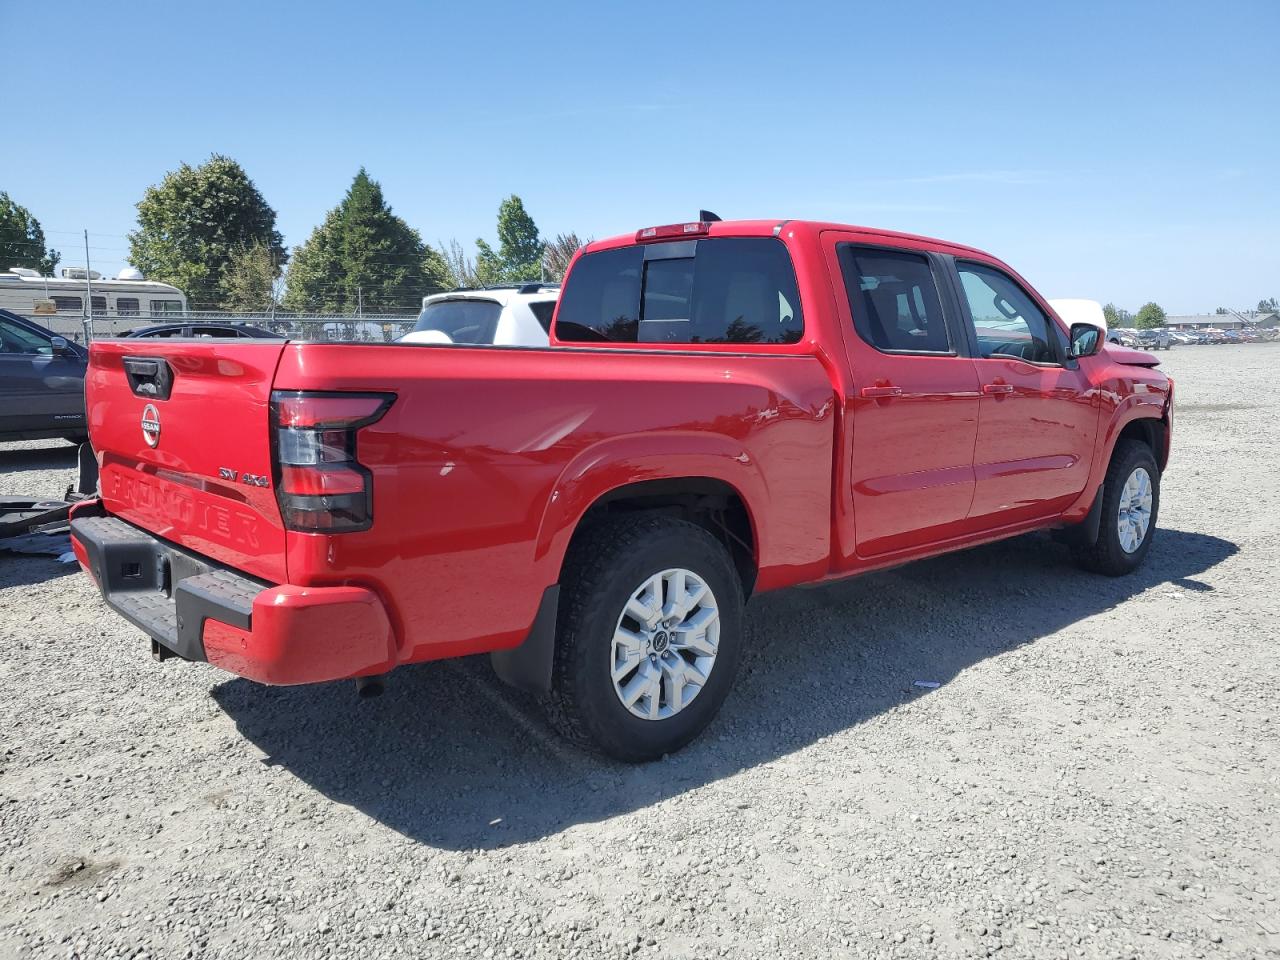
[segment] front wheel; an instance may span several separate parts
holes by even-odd
[[[715,717],[734,681],[742,642],[743,598],[741,584],[726,548],[703,528],[684,521],[658,516],[637,516],[602,522],[580,536],[566,561],[562,584],[553,683],[548,712],[554,725],[573,742],[596,748],[616,759],[631,762],[651,760],[679,749],[696,737]]]
[[[1160,473],[1150,447],[1141,441],[1123,440],[1117,444],[1102,487],[1102,512],[1097,543],[1075,547],[1073,554],[1078,564],[1088,570],[1113,576],[1129,574],[1143,563],[1154,536],[1159,507]]]

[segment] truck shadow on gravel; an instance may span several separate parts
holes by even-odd
[[[50,441],[49,445],[36,447],[0,444],[0,474],[11,474],[31,471],[74,470],[77,463],[77,446],[63,441]]]
[[[664,762],[632,767],[615,764],[567,747],[549,730],[536,703],[499,683],[484,657],[414,666],[394,672],[381,699],[358,702],[351,683],[269,689],[237,678],[213,689],[213,696],[247,738],[267,754],[265,762],[283,767],[335,802],[350,805],[411,839],[445,849],[493,848],[535,840],[580,823],[605,820],[701,787],[858,725],[929,691],[912,686],[918,678],[945,684],[973,664],[1029,643],[1162,584],[1198,592],[1212,589],[1195,578],[1238,551],[1233,543],[1207,535],[1162,529],[1144,568],[1126,579],[1087,575],[1071,566],[1065,548],[1033,535],[814,589],[787,590],[758,597],[750,604],[748,647],[734,691],[718,719],[699,741]],[[1158,592],[1145,602],[1195,602],[1163,598]]]

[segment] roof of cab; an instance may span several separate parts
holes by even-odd
[[[940,239],[879,228],[831,222],[783,219],[757,219],[753,220],[727,220],[710,222],[706,231],[691,235],[688,239],[707,237],[766,237],[779,235],[785,230],[817,234],[827,231],[838,231],[862,234],[870,241],[908,240],[963,253],[975,253],[987,257],[992,256],[977,248]],[[648,242],[679,241],[680,237],[665,237],[658,240],[638,241],[637,231],[592,242],[584,246],[584,252],[594,252]]]

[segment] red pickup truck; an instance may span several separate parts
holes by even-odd
[[[648,760],[683,746],[710,722],[728,693],[742,648],[744,599],[756,592],[848,576],[1045,527],[1059,530],[1083,566],[1111,575],[1136,569],[1151,546],[1170,441],[1172,384],[1150,355],[1105,344],[1103,330],[1085,323],[1067,328],[1042,298],[1004,263],[972,247],[828,222],[765,221],[677,223],[587,245],[572,262],[546,348],[224,340],[103,340],[92,344],[86,387],[101,496],[74,509],[73,548],[111,606],[151,636],[153,654],[205,662],[269,685],[356,678],[370,691],[396,665],[487,652],[504,681],[544,694],[556,727],[622,760]]]

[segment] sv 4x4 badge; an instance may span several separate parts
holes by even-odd
[[[220,479],[232,482],[239,482],[248,485],[265,488],[270,486],[270,481],[267,476],[248,473],[240,473],[227,467],[219,467],[218,474]]]

